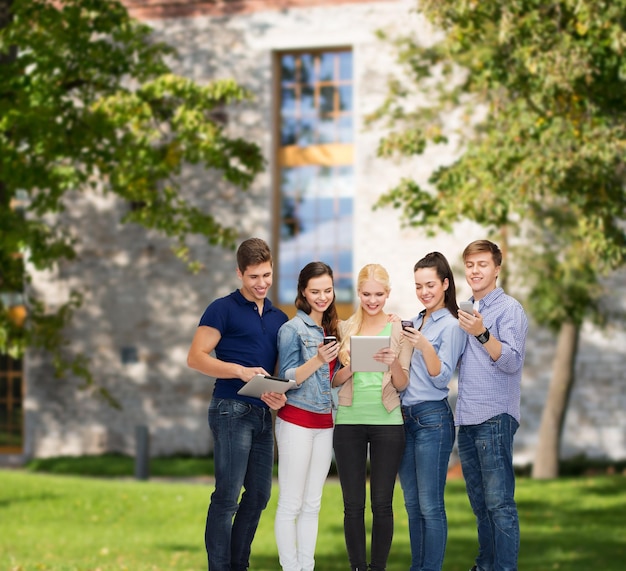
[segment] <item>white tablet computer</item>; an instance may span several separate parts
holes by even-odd
[[[388,371],[388,365],[373,359],[373,355],[381,349],[385,348],[390,346],[390,336],[352,336],[350,339],[350,367],[353,372],[384,372]]]
[[[272,376],[257,374],[251,380],[244,384],[242,388],[238,390],[238,394],[245,396],[260,398],[263,393],[271,392],[280,393],[284,393],[288,390],[296,386],[296,381],[291,379],[285,379]]]

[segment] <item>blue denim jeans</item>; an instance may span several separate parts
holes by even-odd
[[[406,446],[399,473],[408,518],[412,560],[410,571],[441,571],[447,542],[447,521],[444,500],[444,494],[449,460],[455,437],[454,418],[447,399],[439,401],[429,401],[402,408],[405,425]]]
[[[475,561],[478,571],[516,571],[520,540],[518,513],[514,498],[515,480],[512,457],[514,435],[519,426],[518,422],[508,414],[500,414],[478,425],[460,426],[458,437],[458,448],[469,501],[476,517],[478,530],[479,552]]]
[[[251,546],[261,515],[269,500],[271,492],[274,455],[274,443],[271,410],[232,399],[212,399],[209,407],[208,418],[214,441],[215,487],[207,513],[205,537],[209,571],[244,571],[248,569]],[[243,486],[244,492],[239,502],[239,496]]]

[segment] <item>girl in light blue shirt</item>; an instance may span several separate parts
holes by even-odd
[[[417,298],[425,308],[412,321],[414,327],[406,327],[403,334],[413,347],[408,386],[401,396],[406,442],[404,454],[399,471],[408,517],[412,557],[411,571],[441,571],[447,539],[447,521],[444,502],[444,492],[449,460],[455,438],[454,417],[448,401],[448,386],[465,347],[467,335],[458,325],[457,316],[458,311],[454,278],[447,259],[440,252],[432,252],[416,263],[414,273]]]

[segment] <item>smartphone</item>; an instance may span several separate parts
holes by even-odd
[[[473,303],[470,301],[461,301],[459,304],[460,309],[465,312],[471,314],[469,315],[473,315],[473,311],[474,311],[473,307]]]
[[[406,330],[407,327],[414,327],[413,322],[409,320],[401,320],[402,329],[405,330]]]
[[[337,341],[337,338],[334,336],[324,336],[323,340],[323,344],[325,345]]]

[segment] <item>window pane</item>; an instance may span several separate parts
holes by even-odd
[[[293,113],[295,110],[295,101],[296,103],[295,88],[282,88],[281,107],[281,111],[284,113]]]
[[[288,192],[282,192],[283,202],[283,216],[288,210],[289,218],[283,218],[282,227],[291,229],[281,233],[279,264],[279,303],[291,304],[295,295],[298,273],[306,263],[315,260],[320,260],[329,264],[337,274],[336,279],[341,278],[338,282],[342,300],[348,303],[352,300],[352,186],[353,182],[352,167],[310,167],[283,169],[298,175],[298,191],[302,192],[297,201],[290,199]],[[283,176],[283,181],[290,179]]]
[[[336,139],[336,134],[335,121],[331,118],[324,118],[319,121],[318,128],[318,142],[321,144],[333,143]]]
[[[334,100],[335,88],[331,86],[332,87],[322,87],[320,91],[320,103],[319,107],[321,113],[332,113],[335,109],[335,102]]]
[[[337,302],[344,303],[351,303],[354,297],[352,274],[352,264],[353,262],[351,252],[345,250],[340,252],[338,259],[338,263],[333,270],[335,275],[335,290]]]
[[[3,356],[0,360],[0,449],[8,448],[12,451],[22,448],[22,433],[23,413],[21,405],[23,398],[22,387],[23,369],[21,360],[15,360],[7,356]]]
[[[311,145],[314,141],[315,123],[315,118],[303,118],[300,122],[300,127],[298,133],[297,142],[296,144],[303,147]]]
[[[333,81],[334,77],[334,71],[335,53],[324,53],[320,55],[320,70],[319,77],[320,81],[327,82]]]
[[[352,52],[339,52],[339,79],[343,81],[352,81],[353,72],[352,71]]]
[[[300,111],[303,115],[311,114],[315,114],[314,87],[311,85],[304,85],[301,90]]]
[[[352,143],[354,137],[352,116],[341,116],[338,121],[338,136],[339,142],[344,143]]]
[[[342,111],[352,111],[352,85],[347,86],[341,86],[338,88],[339,94],[339,109]]]
[[[336,168],[337,187],[339,195],[345,199],[350,204],[350,208],[352,208],[353,200],[353,167],[347,165]]]
[[[291,118],[284,118],[282,122],[281,129],[281,145],[285,146],[288,145],[292,145],[296,143],[296,123],[295,119]]]
[[[312,54],[304,54],[299,56],[300,62],[300,73],[298,79],[299,82],[312,84],[315,78],[315,74],[314,69],[315,66],[314,57]]]
[[[283,84],[290,82],[294,82],[296,78],[296,61],[295,56],[291,55],[284,55],[281,59],[281,80]]]
[[[280,124],[281,145],[309,146],[314,144],[345,143],[353,143],[352,122],[353,92],[351,75],[352,65],[352,52],[330,52],[328,53],[313,53],[281,56],[281,69]],[[327,123],[319,128],[316,122],[322,116]],[[329,121],[334,121],[335,125],[331,127]]]

